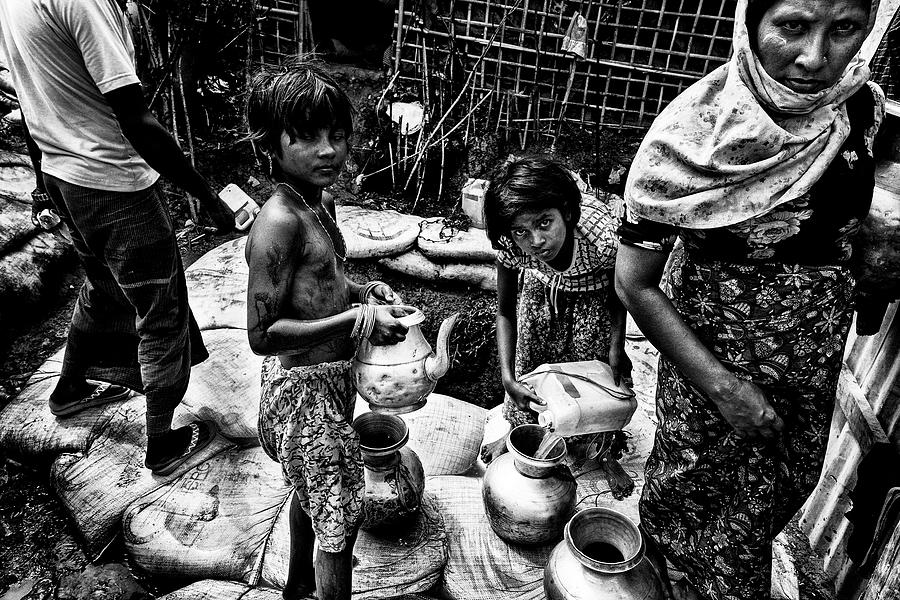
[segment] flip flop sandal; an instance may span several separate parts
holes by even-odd
[[[174,457],[162,462],[150,464],[145,462],[145,466],[152,471],[153,475],[158,476],[164,476],[169,475],[209,445],[216,436],[217,430],[215,424],[209,421],[194,421],[187,426],[191,428],[191,438],[187,447],[181,455]]]
[[[60,404],[56,403],[51,399],[48,403],[51,413],[55,416],[60,417],[64,417],[73,415],[89,408],[95,407],[127,398],[131,391],[129,388],[104,382],[92,382],[95,386],[93,390],[90,394],[70,403]]]

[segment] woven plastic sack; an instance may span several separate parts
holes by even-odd
[[[353,259],[376,258],[396,255],[406,251],[414,246],[419,233],[419,217],[404,214],[391,210],[372,210],[350,205],[338,205],[336,209],[337,221],[346,243],[347,257]]]
[[[146,571],[153,574],[232,579],[252,583],[256,582],[264,548],[274,522],[281,511],[285,510],[292,490],[283,483],[280,466],[268,457],[260,447],[245,449],[231,449],[216,456],[186,473],[181,477],[133,502],[124,513],[123,524],[126,548],[136,564]]]
[[[54,271],[58,274],[67,257],[74,256],[74,251],[70,243],[52,233],[41,231],[36,232],[33,227],[19,246],[13,245],[6,250],[15,249],[9,252],[0,251],[0,317],[11,319],[27,306],[32,306],[46,294],[57,290],[50,288],[51,284],[58,282],[58,278],[52,276]],[[30,214],[30,207],[20,208],[25,214]]]
[[[480,478],[455,476],[439,476],[426,479],[426,493],[432,494],[438,503],[444,520],[449,546],[449,556],[440,588],[440,595],[451,600],[544,600],[543,569],[555,544],[532,547],[510,545],[495,534],[488,522],[483,503]]]
[[[209,446],[171,474],[164,477],[154,476],[144,465],[146,442],[145,415],[145,397],[136,394],[128,401],[117,404],[115,410],[97,431],[99,435],[91,441],[84,455],[63,454],[54,462],[51,472],[51,481],[61,500],[70,513],[88,548],[88,553],[92,558],[98,556],[120,530],[122,516],[129,505],[182,475],[201,462],[231,446],[223,437],[217,436]],[[187,420],[184,413],[176,412],[175,427],[185,424]]]
[[[497,253],[493,248],[484,230],[473,227],[466,231],[446,226],[444,218],[434,218],[423,221],[417,244],[422,253],[430,259],[440,262],[484,262],[493,264]]]
[[[203,337],[210,357],[192,369],[189,386],[180,408],[198,418],[216,422],[222,435],[243,445],[258,445],[257,426],[260,397],[260,374],[263,357],[255,355],[249,347],[246,331],[237,329],[204,330]]]
[[[438,510],[436,501],[426,492],[422,501],[420,514],[414,525],[397,533],[397,537],[382,537],[360,530],[353,552],[356,561],[353,571],[353,600],[383,600],[390,597],[428,592],[439,579],[447,559],[447,539],[441,514]],[[290,540],[288,519],[290,511],[286,510],[279,515],[266,546],[263,560],[261,583],[280,588],[284,586],[288,568]]]
[[[493,264],[481,263],[451,263],[441,264],[433,262],[416,249],[394,257],[381,259],[378,264],[391,270],[410,276],[429,281],[455,282],[479,287],[486,290],[492,291],[496,290],[496,270]]]
[[[257,588],[236,582],[209,579],[196,582],[186,587],[162,596],[157,600],[282,600],[282,595],[280,590],[269,588]],[[314,596],[307,596],[299,600],[313,600]]]
[[[446,395],[431,393],[424,407],[416,411],[400,415],[409,427],[410,437],[407,445],[419,456],[426,476],[439,475],[452,475],[465,473],[474,465],[478,457],[479,446],[483,437],[486,409]],[[355,417],[369,410],[367,403],[362,398],[357,397]]]
[[[19,394],[0,413],[0,445],[12,455],[31,461],[52,461],[60,453],[82,453],[86,451],[90,442],[95,436],[94,432],[102,429],[112,414],[119,410],[119,402],[87,410],[60,421],[50,411],[48,405],[49,397],[57,382],[64,350],[60,350],[43,363],[28,381]]]
[[[216,580],[203,580],[176,591],[160,597],[159,600],[282,600],[281,591],[273,588],[258,588],[235,582]],[[417,594],[405,594],[403,595],[386,598],[382,600],[435,600],[431,597]],[[306,596],[297,600],[314,600],[315,596]]]
[[[225,328],[246,329],[246,303],[248,276],[249,271],[244,255],[246,235],[227,242],[208,252],[186,269],[186,278],[191,309],[201,330]]]

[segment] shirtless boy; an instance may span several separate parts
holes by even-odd
[[[358,339],[367,336],[373,344],[392,344],[405,339],[406,327],[396,319],[404,310],[390,305],[396,299],[388,285],[375,281],[363,286],[349,280],[344,273],[345,244],[337,226],[333,198],[322,189],[335,181],[348,155],[348,141],[352,128],[352,108],[348,98],[319,63],[298,60],[276,71],[263,71],[254,78],[248,98],[247,115],[251,138],[268,158],[276,188],[253,223],[245,251],[249,267],[247,336],[254,353],[268,355],[263,364],[259,429],[260,443],[269,456],[281,463],[285,477],[295,489],[290,508],[291,551],[284,598],[300,598],[316,588],[320,600],[351,598],[352,552],[362,515],[364,487],[363,470],[358,437],[350,425],[356,393],[348,369]],[[319,541],[313,562],[313,540]]]

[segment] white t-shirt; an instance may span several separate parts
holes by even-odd
[[[42,171],[72,184],[109,191],[137,191],[148,188],[159,176],[138,154],[122,132],[114,113],[103,94],[127,85],[139,83],[134,64],[134,48],[126,17],[114,0],[0,0],[0,37],[27,125],[43,155]]]

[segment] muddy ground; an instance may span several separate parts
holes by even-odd
[[[93,566],[80,549],[76,531],[49,485],[47,465],[21,465],[0,452],[0,600],[93,598],[136,599],[162,594],[180,583],[151,580],[129,569],[123,550],[114,546]],[[373,262],[360,261],[349,263],[349,275],[359,281],[378,278],[390,283],[408,303],[426,308],[426,337],[433,340],[439,321],[456,311],[465,315],[451,339],[454,367],[439,383],[439,391],[489,408],[502,400],[494,341],[494,295],[477,289],[420,283],[382,270]],[[37,368],[64,343],[74,299],[84,277],[76,265],[71,265],[57,283],[58,292],[34,307],[23,307],[20,316],[4,324],[5,330],[0,338],[0,409],[13,397]],[[270,186],[238,129],[232,129],[197,143],[197,165],[217,190],[234,181],[260,200],[267,197]],[[208,250],[238,235],[208,237],[184,226],[190,215],[181,193],[167,187],[172,213],[178,227],[185,265],[190,264]],[[624,162],[636,141],[611,133],[578,159],[583,166],[593,164],[594,179],[609,183],[609,174]],[[791,546],[799,567],[801,599],[828,600],[832,597],[820,583],[819,560],[811,554],[805,538],[793,524],[790,531]],[[464,159],[449,186],[459,186],[466,176],[484,175],[492,162],[518,150],[515,143],[481,140],[472,143],[472,153]],[[346,174],[334,191],[340,201],[378,207],[410,208],[411,199],[365,191],[358,193],[351,191],[350,176]],[[344,68],[340,74],[358,105],[370,105],[381,76],[371,71]],[[441,201],[426,197],[417,206],[416,214],[460,217],[451,192]],[[21,152],[25,151],[15,130],[7,129],[0,138],[0,147]],[[575,133],[569,138],[573,157],[577,146],[586,147]],[[361,120],[376,118],[363,110]]]

